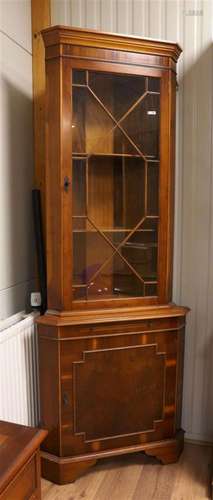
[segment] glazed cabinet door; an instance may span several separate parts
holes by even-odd
[[[170,294],[172,253],[173,201],[173,165],[172,161],[174,132],[175,75],[164,70],[138,66],[133,70],[130,65],[108,65],[111,69],[107,71],[104,63],[99,63],[95,69],[92,62],[71,62],[67,59],[58,61],[53,59],[47,63],[47,95],[51,106],[47,106],[48,111],[47,130],[47,147],[48,155],[46,184],[47,206],[47,234],[48,308],[54,310],[89,309],[110,307],[152,305],[167,303],[171,298]]]
[[[142,301],[156,302],[159,292],[159,232],[160,213],[159,200],[161,153],[161,78],[152,76],[123,74],[98,71],[73,69],[72,74],[72,248],[73,264],[72,283],[74,307],[97,303],[99,306],[116,303],[118,298],[120,304],[136,298]]]

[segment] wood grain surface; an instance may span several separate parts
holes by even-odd
[[[42,480],[42,499],[47,500],[77,500],[81,499],[88,500],[185,500],[202,500],[210,498],[210,467],[212,451],[210,446],[205,446],[190,444],[187,443],[179,461],[175,464],[164,466],[160,465],[156,459],[148,457],[141,453],[103,460],[99,462],[93,467],[82,477],[71,484],[63,486],[55,485],[46,480]]]

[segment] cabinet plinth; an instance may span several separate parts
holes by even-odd
[[[46,169],[46,235],[48,312],[38,319],[41,413],[41,423],[49,432],[43,446],[42,459],[43,476],[60,484],[72,481],[100,458],[137,451],[155,455],[164,463],[170,463],[178,458],[183,446],[183,432],[180,428],[181,413],[185,317],[188,309],[171,303],[173,245],[174,163],[176,62],[182,49],[175,43],[155,41],[78,29],[56,26],[43,31],[46,57],[47,104]]]

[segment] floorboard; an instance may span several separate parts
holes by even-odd
[[[210,446],[205,446],[186,443],[183,453],[178,463],[165,466],[161,465],[157,460],[151,457],[147,457],[141,453],[134,454],[100,461],[83,476],[71,484],[63,486],[59,486],[42,479],[42,500],[199,500],[210,499],[210,481],[212,454],[212,450]]]

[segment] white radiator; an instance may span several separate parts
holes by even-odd
[[[39,419],[39,407],[38,403],[39,399],[38,386],[38,360],[37,337],[35,323],[35,319],[38,313],[33,313],[26,315],[22,312],[0,322],[0,420],[5,420],[26,425],[37,426]]]

